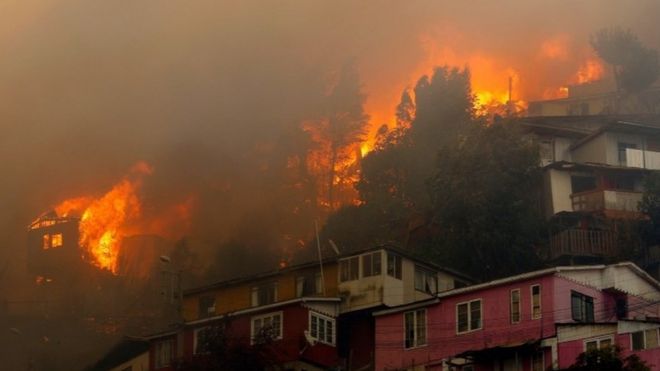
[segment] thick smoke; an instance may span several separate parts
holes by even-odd
[[[0,171],[3,175],[0,215],[1,264],[20,265],[24,227],[33,217],[66,197],[105,192],[135,161],[148,161],[156,170],[144,190],[149,209],[192,195],[197,198],[190,234],[208,241],[228,240],[245,227],[247,217],[269,222],[267,209],[281,207],[271,196],[282,183],[270,169],[283,166],[292,147],[306,145],[298,132],[301,122],[324,115],[324,98],[341,65],[350,58],[356,58],[367,98],[366,107],[374,128],[391,117],[400,92],[435,64],[472,64],[474,80],[493,80],[506,90],[506,75],[515,72],[517,79],[516,94],[527,100],[542,98],[544,90],[569,82],[588,52],[588,35],[605,26],[631,27],[651,48],[659,46],[655,26],[660,7],[657,1],[639,1],[633,5],[616,1],[548,2],[511,1],[503,2],[349,2],[228,2],[208,1],[176,2],[146,1],[132,2],[38,0],[4,3],[1,10],[0,59]]]
[[[325,100],[341,66],[349,59],[356,59],[373,130],[392,117],[401,91],[437,64],[471,64],[474,78],[490,89],[494,83],[506,91],[506,77],[515,73],[517,99],[542,99],[545,90],[568,83],[589,53],[588,36],[601,27],[618,26],[632,29],[649,47],[660,47],[657,29],[660,2],[653,0],[631,2],[594,0],[575,2],[539,1],[346,1],[239,1],[195,0],[191,1],[23,0],[0,4],[0,195],[0,290],[19,291],[26,283],[13,273],[25,265],[25,227],[33,218],[65,198],[105,193],[137,161],[148,161],[155,169],[142,191],[147,215],[193,195],[195,205],[187,234],[213,249],[222,241],[240,240],[265,248],[289,229],[312,232],[313,220],[302,217],[293,221],[282,220],[277,214],[307,200],[280,197],[291,180],[283,178],[292,153],[304,153],[309,146],[300,123],[325,115]]]

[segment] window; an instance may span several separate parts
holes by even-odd
[[[603,338],[586,340],[584,343],[584,347],[585,351],[592,351],[600,349],[604,349],[611,346],[613,341],[611,337],[607,337]]]
[[[359,279],[359,257],[357,256],[346,259],[340,261],[340,282],[344,282]]]
[[[415,265],[415,277],[414,282],[416,290],[425,292],[431,294],[437,293],[437,277],[436,273],[420,267]]]
[[[198,305],[199,313],[199,318],[206,318],[215,314],[215,297],[211,296],[200,296]]]
[[[381,255],[382,257],[381,251],[377,251],[379,252],[370,253],[362,256],[363,277],[375,276],[381,274]]]
[[[310,336],[320,342],[325,343],[331,345],[335,345],[335,319],[325,316],[316,313],[310,312],[309,323],[309,328]]]
[[[482,329],[482,299],[478,299],[467,302],[457,304],[457,333],[462,333]]]
[[[282,319],[282,312],[277,312],[253,317],[251,321],[251,344],[260,343],[269,340],[278,340],[282,338],[282,330],[283,326]]]
[[[392,277],[399,279],[403,278],[402,277],[402,263],[401,256],[396,255],[388,252],[387,255],[387,274]]]
[[[641,350],[654,348],[659,346],[658,331],[658,327],[653,329],[649,329],[632,333],[631,334],[631,342],[632,350]]]
[[[423,346],[427,344],[427,340],[426,336],[427,332],[426,309],[407,312],[404,315],[404,334],[405,332],[404,346],[406,349]]]
[[[44,234],[42,238],[42,247],[45,251],[46,250],[50,248],[50,235],[48,234]]]
[[[323,289],[321,280],[321,276],[320,271],[316,273],[296,277],[296,297],[311,296],[317,295],[321,294]]]
[[[618,319],[623,319],[627,318],[628,314],[628,303],[627,298],[619,298],[617,299],[616,300],[616,315]]]
[[[63,244],[63,238],[61,233],[56,233],[58,234],[53,234],[51,237],[51,246],[52,248],[61,247]]]
[[[571,176],[571,189],[572,193],[577,193],[584,192],[596,189],[597,185],[596,184],[596,178],[592,176]]]
[[[194,339],[193,354],[199,354],[208,353],[208,348],[209,344],[212,339],[213,335],[213,327],[204,327],[202,328],[195,329],[194,334]]]
[[[577,322],[594,322],[594,305],[593,298],[574,291],[571,291],[571,307],[572,319]]]
[[[618,145],[618,157],[620,164],[626,166],[627,164],[627,155],[626,150],[629,149],[637,149],[637,144],[619,142]]]
[[[516,290],[511,290],[510,295],[510,319],[511,323],[518,323],[520,320],[520,289],[514,289]]]
[[[160,368],[170,366],[174,353],[174,341],[170,339],[156,343],[155,352],[155,368]]]
[[[253,307],[256,306],[265,305],[273,303],[277,301],[277,282],[270,282],[262,285],[253,287],[251,294],[251,303]]]
[[[531,371],[544,371],[545,369],[544,352],[541,350],[537,351],[532,354],[531,368]]]
[[[532,285],[531,288],[531,296],[532,316],[531,314],[532,319],[537,319],[541,318],[541,285]]]

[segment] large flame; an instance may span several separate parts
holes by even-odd
[[[116,184],[107,192],[99,197],[86,196],[73,198],[62,201],[54,209],[59,217],[74,215],[80,216],[79,229],[79,244],[83,251],[83,258],[99,268],[118,274],[119,269],[118,265],[122,239],[130,234],[153,233],[167,237],[180,237],[189,227],[191,211],[196,198],[190,196],[186,197],[182,202],[168,206],[155,215],[144,216],[142,212],[143,205],[140,196],[140,191],[143,183],[144,177],[151,174],[153,170],[147,163],[139,162],[131,170],[129,174]]]
[[[130,175],[123,179],[110,190],[99,198],[94,198],[89,196],[77,197],[65,200],[55,207],[56,213],[60,216],[66,216],[73,213],[81,213],[81,218],[79,224],[79,245],[85,250],[84,258],[96,266],[116,274],[121,240],[125,235],[126,226],[127,222],[138,217],[141,211],[141,205],[138,193],[142,183],[142,177],[151,174],[152,170],[148,164],[141,162],[133,167]]]

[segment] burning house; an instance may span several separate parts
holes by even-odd
[[[40,216],[28,226],[28,269],[30,273],[42,279],[53,279],[69,272],[67,268],[80,265],[81,253],[79,246],[79,218],[67,216],[58,216],[54,210]]]

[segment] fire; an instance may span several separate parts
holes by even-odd
[[[141,162],[134,166],[131,172],[131,176],[125,178],[117,184],[109,191],[97,199],[89,196],[79,197],[65,200],[55,207],[56,213],[60,216],[67,216],[73,213],[82,213],[79,224],[79,245],[85,250],[84,258],[90,261],[93,265],[117,274],[117,265],[121,240],[126,234],[126,226],[127,222],[138,217],[141,211],[141,205],[138,193],[142,183],[142,177],[151,174],[152,170],[148,164]]]
[[[576,77],[577,83],[582,84],[592,82],[598,80],[602,78],[604,74],[604,67],[602,63],[599,59],[595,58],[590,58],[584,62],[577,72]]]

